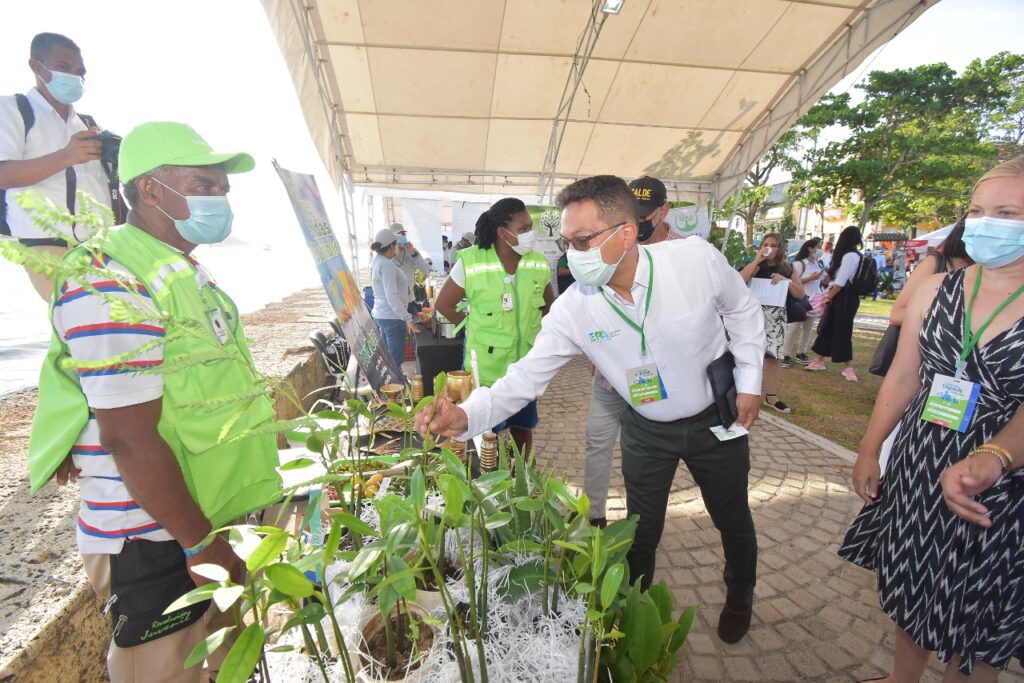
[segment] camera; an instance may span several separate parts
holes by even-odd
[[[101,141],[101,161],[112,166],[116,164],[122,137],[105,130],[95,137]]]

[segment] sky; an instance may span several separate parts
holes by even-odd
[[[80,44],[87,69],[86,94],[77,106],[105,127],[123,135],[137,123],[148,120],[177,120],[192,124],[216,149],[249,151],[257,158],[257,171],[232,179],[231,202],[236,215],[235,236],[259,246],[272,245],[276,253],[292,255],[304,249],[291,207],[270,162],[275,157],[284,168],[316,175],[337,233],[344,234],[340,200],[310,140],[289,75],[260,2],[256,0],[106,0],[97,3],[78,0],[37,0],[10,5],[5,15],[4,39],[0,44],[0,93],[23,92],[35,83],[26,63],[31,36],[40,31],[62,32]],[[943,0],[867,61],[872,69],[890,69],[944,60],[959,70],[975,57],[986,57],[1001,50],[1024,50],[1024,0]],[[858,68],[836,88],[845,89],[863,70]],[[249,277],[264,277],[264,272],[250,272]]]

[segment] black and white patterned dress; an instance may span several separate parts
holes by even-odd
[[[982,384],[977,406],[968,431],[963,434],[919,419],[935,373],[953,376],[962,345],[964,291],[962,270],[947,275],[924,322],[920,338],[922,386],[905,413],[887,470],[881,482],[879,502],[864,507],[849,529],[838,555],[877,573],[881,608],[918,644],[948,663],[953,654],[962,654],[961,672],[969,675],[976,661],[1004,669],[1014,655],[1024,662],[1024,469],[1010,473],[977,499],[989,509],[993,524],[988,530],[969,523],[951,513],[941,496],[940,473],[997,434],[1024,402],[1024,318],[970,354],[963,378]]]

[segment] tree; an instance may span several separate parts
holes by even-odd
[[[998,146],[1000,159],[1005,160],[1024,154],[1024,55],[1008,53],[1003,51],[982,62],[979,58],[972,61],[965,70],[965,74],[988,82],[997,94],[1005,98],[1003,106],[988,109],[981,107],[978,113],[982,121],[982,127],[985,137]]]
[[[1008,89],[994,86],[993,78],[1002,78],[1003,67],[998,64],[957,75],[947,64],[933,64],[902,70],[872,72],[863,86],[864,99],[855,105],[848,93],[826,96],[797,123],[802,130],[823,130],[837,125],[845,130],[847,138],[829,142],[808,153],[809,167],[794,169],[795,179],[818,197],[831,196],[839,204],[862,203],[858,223],[862,229],[869,219],[877,219],[890,212],[916,224],[916,218],[942,215],[966,200],[972,181],[995,160],[998,149],[984,139],[984,117],[1007,101]]]
[[[748,172],[743,182],[716,213],[716,218],[730,219],[734,212],[745,221],[746,229],[746,244],[753,244],[754,228],[755,224],[759,219],[765,203],[771,193],[771,187],[768,183],[771,176],[777,170],[792,171],[798,163],[794,155],[799,145],[802,135],[800,131],[792,129],[782,135],[778,141],[766,152]]]

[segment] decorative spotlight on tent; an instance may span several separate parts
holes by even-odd
[[[625,1],[623,0],[604,0],[601,10],[603,13],[610,14],[619,14]]]

